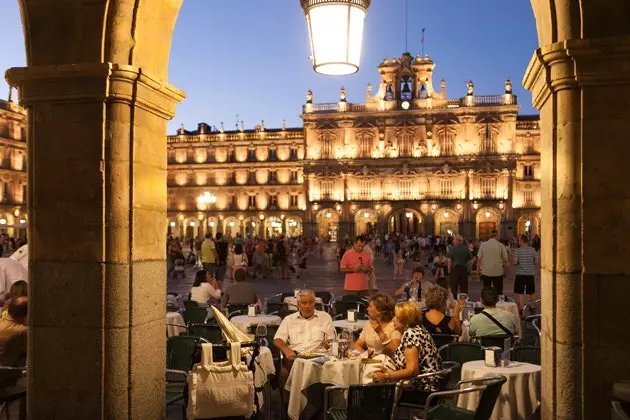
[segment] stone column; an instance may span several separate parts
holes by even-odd
[[[19,89],[21,103],[27,107],[29,119],[28,159],[29,163],[29,262],[28,411],[30,419],[160,419],[164,418],[165,365],[164,301],[166,292],[165,231],[167,192],[166,121],[174,115],[175,104],[183,99],[183,93],[135,67],[108,63],[38,66],[7,71],[7,81]]]
[[[542,336],[542,379],[543,417],[547,419],[591,419],[609,411],[611,383],[630,378],[630,330],[626,326],[630,311],[627,299],[630,294],[630,267],[627,262],[630,248],[627,234],[630,230],[630,184],[622,181],[623,173],[620,169],[627,166],[628,136],[630,121],[630,36],[564,41],[542,47],[535,52],[524,80],[526,88],[532,91],[535,106],[541,110],[542,168],[542,291],[543,307]]]

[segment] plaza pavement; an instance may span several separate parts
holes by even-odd
[[[293,273],[290,279],[281,280],[278,275],[265,279],[248,279],[256,286],[258,294],[261,299],[283,292],[291,291],[295,288],[305,288],[321,291],[328,291],[337,296],[343,294],[344,274],[338,271],[334,244],[328,244],[323,247],[321,256],[313,255],[309,257],[306,271],[299,278]],[[387,265],[382,256],[375,258],[375,270],[377,282],[380,291],[391,294],[401,285],[400,281],[393,281],[393,266]],[[168,278],[168,291],[177,293],[182,296],[186,296],[189,292],[197,269],[189,266],[186,270],[186,278],[180,279]],[[472,275],[469,279],[469,294],[472,299],[478,301],[482,287],[481,281],[473,280]],[[504,281],[504,291],[506,295],[513,295],[513,282],[514,278],[512,266],[510,267]],[[405,280],[410,279],[413,270],[419,263],[410,261],[405,266]],[[536,293],[539,297],[540,285],[540,277],[539,273],[536,277]],[[430,273],[429,267],[425,267],[425,271],[429,280],[434,281],[435,277]],[[423,267],[428,263],[423,259],[419,264]],[[224,290],[229,286],[229,282],[224,282]]]

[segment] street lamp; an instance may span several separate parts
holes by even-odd
[[[360,61],[363,37],[364,22],[371,0],[300,0],[308,25],[312,54],[313,68],[318,73],[326,75],[347,75],[358,72]]]
[[[215,204],[217,200],[216,196],[209,192],[207,191],[197,197],[197,201],[199,205],[204,205]]]

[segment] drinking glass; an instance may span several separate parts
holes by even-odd
[[[266,338],[268,332],[267,330],[267,326],[263,324],[258,324],[255,331],[255,335],[262,347],[263,346],[267,346],[268,344]]]
[[[505,301],[505,296],[503,295],[499,295],[499,303],[504,303]]]

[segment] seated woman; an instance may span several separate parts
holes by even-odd
[[[434,286],[427,291],[425,298],[425,304],[428,309],[422,316],[422,324],[430,334],[452,334],[461,335],[461,325],[460,314],[465,301],[458,301],[455,306],[452,317],[446,315],[447,303],[450,292],[445,288],[438,286]]]
[[[453,309],[455,308],[456,302],[452,292],[451,293],[449,282],[447,278],[445,277],[441,277],[436,279],[436,285],[441,287],[447,290],[448,294],[447,305],[447,309]]]
[[[374,354],[385,354],[391,357],[400,344],[401,338],[401,333],[396,329],[393,321],[395,305],[394,299],[384,293],[377,293],[369,299],[368,312],[369,322],[365,324],[360,336],[355,344],[355,348],[360,351],[367,350]]]
[[[420,374],[431,373],[440,371],[442,363],[435,344],[430,334],[422,325],[422,312],[419,306],[413,302],[405,302],[395,306],[395,316],[394,320],[397,330],[403,331],[401,343],[394,353],[394,360],[398,370],[375,373],[373,377],[374,382],[396,382],[401,380],[413,378]],[[435,376],[417,381],[417,389],[425,399],[429,393],[437,391],[439,384],[439,378]]]
[[[221,283],[204,270],[199,270],[196,274],[194,282],[189,295],[189,300],[194,301],[201,305],[217,305],[221,297]]]

